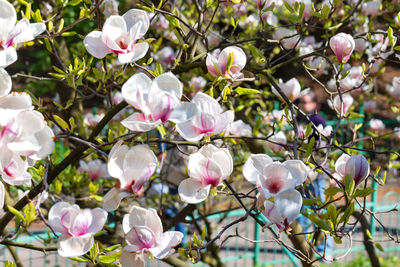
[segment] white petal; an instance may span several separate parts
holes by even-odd
[[[121,120],[121,124],[127,128],[132,131],[139,132],[147,132],[155,128],[162,123],[160,119],[156,121],[146,120],[146,119],[142,113],[134,113],[122,121]]]
[[[32,103],[32,101],[29,95],[25,93],[13,93],[0,98],[0,109],[16,109],[14,110],[23,109],[31,109],[33,108]]]
[[[122,145],[123,141],[120,141],[115,144],[110,152],[107,165],[109,174],[113,177],[119,179],[123,179],[124,177],[123,167],[125,156],[129,149],[127,145]]]
[[[180,123],[191,120],[197,113],[197,108],[195,104],[188,102],[180,102],[178,107],[173,110],[170,115],[169,120],[175,123]]]
[[[304,183],[304,182],[307,178],[309,170],[309,169],[302,161],[298,160],[288,160],[283,163],[284,167],[285,166],[289,169],[292,174],[292,177],[297,180],[296,185],[296,186]]]
[[[211,114],[220,114],[222,111],[222,109],[217,101],[213,98],[212,97],[201,92],[198,92],[193,99],[192,102],[196,104],[199,110],[200,111],[205,112]]]
[[[109,212],[116,210],[119,206],[122,199],[131,195],[127,192],[118,190],[119,189],[113,188],[105,194],[103,198],[103,209]]]
[[[14,28],[10,34],[14,39],[14,43],[18,44],[20,43],[27,42],[33,40],[36,36],[40,34],[46,30],[46,27],[44,23],[34,23],[30,24],[28,20],[25,18],[23,18],[16,24]]]
[[[155,91],[159,90],[164,91],[168,93],[174,94],[179,100],[182,96],[183,85],[179,80],[173,73],[169,72],[168,73],[164,73],[156,77],[153,81],[152,86],[152,90],[156,90]]]
[[[3,183],[1,181],[0,184],[0,210],[3,209],[5,197],[5,188]]]
[[[192,122],[191,121],[187,121],[187,122],[180,123],[176,125],[176,129],[181,136],[186,140],[195,142],[200,140],[203,138],[203,134],[199,134],[197,128],[193,126]]]
[[[350,156],[346,154],[342,154],[338,159],[335,164],[335,168],[336,172],[340,174],[343,178],[344,177],[346,173],[345,168],[346,170],[346,165],[348,161],[350,158]]]
[[[141,38],[144,34],[145,35],[148,29],[150,24],[149,19],[146,12],[142,10],[136,9],[129,9],[123,16],[124,19],[128,30],[134,25],[138,23],[142,26],[140,27],[139,32],[139,37],[137,38]]]
[[[136,253],[128,252],[124,250],[122,250],[122,252],[120,256],[119,261],[122,267],[144,267],[145,265],[145,261],[142,253]]]
[[[0,3],[0,26],[2,31],[9,30],[15,25],[16,21],[16,12],[12,4],[10,3],[6,0],[1,0]]]
[[[179,185],[178,190],[181,200],[188,203],[195,204],[203,201],[208,197],[210,188],[211,187],[210,185],[206,186],[205,187],[199,184],[198,181],[192,178],[190,178],[183,180]]]
[[[112,41],[116,40],[127,33],[127,29],[125,21],[122,16],[114,15],[106,19],[105,23],[104,23],[102,31],[103,35],[103,42],[111,49],[115,50],[119,50],[120,48],[119,46],[115,46],[115,43],[110,43],[104,42],[108,39]]]
[[[129,212],[129,214],[126,214],[123,218],[122,227],[123,225],[123,230],[125,234],[130,231],[133,226],[145,226],[146,224],[146,220],[147,210],[143,208],[136,206],[132,206]]]
[[[281,214],[282,218],[286,218],[289,223],[290,223],[296,219],[299,215],[302,205],[302,197],[300,193],[296,190],[289,190],[282,192],[275,197],[275,204],[278,211]]]
[[[0,68],[4,68],[10,65],[16,61],[18,57],[17,54],[17,53],[14,47],[10,46],[10,47],[0,51]]]
[[[86,233],[92,233],[94,234],[102,230],[106,222],[108,213],[104,210],[100,208],[96,208],[90,211],[93,219],[91,225],[87,228]]]
[[[183,233],[176,231],[168,231],[164,233],[163,232],[162,238],[157,246],[149,249],[150,253],[156,258],[159,259],[163,259],[169,256],[174,252],[173,247],[179,245],[183,237]]]
[[[163,228],[161,220],[157,213],[158,212],[154,209],[150,208],[147,210],[146,219],[146,226],[154,232],[156,239],[161,238],[161,237],[163,233]]]
[[[273,161],[270,157],[265,154],[252,154],[247,160],[243,167],[243,174],[247,181],[255,185],[260,175],[262,174],[265,167],[266,166],[272,163]]]
[[[11,91],[12,83],[11,78],[6,71],[2,68],[0,68],[0,96],[6,95]]]
[[[48,221],[49,223],[54,229],[55,230],[66,235],[67,231],[62,224],[61,219],[64,209],[67,209],[71,207],[71,205],[69,203],[65,202],[59,202],[55,204],[54,204],[51,208],[48,215]]]
[[[93,56],[100,59],[104,58],[107,54],[112,52],[104,43],[102,40],[102,32],[100,31],[91,31],[84,39],[84,45],[87,51]]]
[[[137,109],[141,110],[141,111],[145,112],[148,110],[143,110],[146,104],[149,91],[151,87],[152,81],[146,74],[142,73],[136,73],[127,80],[123,85],[121,91],[123,97],[125,101]]]
[[[234,119],[234,112],[230,110],[220,114],[216,115],[216,126],[214,130],[213,131],[214,134],[218,134],[224,131],[228,126]]]
[[[60,256],[67,257],[75,257],[83,255],[90,251],[90,250],[94,243],[94,239],[92,234],[87,234],[82,236],[76,237],[60,237],[58,243],[58,253]]]
[[[134,62],[144,57],[146,54],[149,48],[149,44],[147,42],[143,42],[141,43],[135,44],[130,52],[125,54],[123,53],[122,53],[118,55],[118,60],[120,64],[124,64]]]

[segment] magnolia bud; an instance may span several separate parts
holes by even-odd
[[[329,43],[331,48],[335,54],[337,59],[340,63],[346,63],[350,57],[355,47],[355,43],[353,38],[351,35],[343,33],[339,33],[331,38]]]
[[[370,168],[368,161],[364,156],[360,155],[352,155],[348,160],[346,164],[345,171],[345,173],[354,179],[356,185],[360,183],[369,176]]]

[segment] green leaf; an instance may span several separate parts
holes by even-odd
[[[284,4],[287,10],[291,13],[296,13],[296,12],[293,8],[289,3],[286,2],[288,1],[284,1]]]
[[[384,248],[380,245],[381,244],[376,242],[375,245],[377,249],[378,247],[378,251],[379,250],[382,252],[384,252]]]
[[[117,249],[122,245],[118,244],[117,245],[109,246],[111,247],[103,248],[104,253],[105,252],[109,252],[113,251]]]
[[[99,258],[99,263],[110,264],[118,260],[121,254],[121,252],[118,252],[113,254],[107,255],[100,255]]]
[[[25,219],[23,215],[17,210],[11,206],[7,205],[8,209],[9,213],[10,212],[18,218],[23,221],[25,221]]]
[[[62,128],[67,129],[69,130],[69,126],[67,122],[65,122],[62,118],[57,115],[53,115],[53,117],[55,120]]]
[[[364,189],[357,189],[354,195],[354,197],[365,197],[373,193],[374,191],[375,193],[375,190],[369,187],[368,187]]]
[[[327,188],[324,192],[324,194],[327,196],[333,196],[340,192],[342,192],[342,189],[337,187],[331,187]]]
[[[259,90],[255,89],[239,87],[237,87],[234,91],[239,95],[244,95],[259,94],[260,92]]]
[[[310,122],[307,126],[305,133],[305,137],[308,138],[311,134],[313,129],[312,127],[312,123]]]
[[[389,41],[389,45],[393,48],[394,44],[393,29],[389,26],[388,30],[387,31]]]
[[[85,258],[79,257],[71,257],[67,258],[73,261],[82,262],[88,262],[89,260]]]
[[[306,156],[307,159],[311,156],[313,148],[314,148],[315,143],[315,139],[316,138],[312,137],[307,147]]]

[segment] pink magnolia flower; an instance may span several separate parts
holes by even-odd
[[[245,67],[246,63],[246,55],[241,48],[235,46],[231,46],[222,50],[217,59],[214,55],[207,53],[206,63],[208,71],[214,76],[229,75],[233,80],[238,79],[243,77],[243,73],[240,71]],[[232,62],[228,67],[228,65],[230,58]]]
[[[272,11],[267,11],[269,12],[264,12],[261,17],[262,20],[268,24],[272,26],[276,26],[278,23],[278,19],[274,14]]]
[[[109,17],[113,15],[118,15],[118,6],[119,4],[117,0],[104,0],[100,6],[100,11],[107,17]]]
[[[203,138],[204,135],[218,134],[224,131],[229,124],[233,121],[234,117],[234,112],[229,110],[224,112],[217,101],[213,98],[203,93],[198,92],[193,99],[192,102],[197,106],[198,112],[191,120],[177,124],[176,129],[179,133],[185,140],[192,141],[198,141]]]
[[[93,235],[100,231],[103,227],[107,218],[107,212],[100,208],[81,210],[78,205],[71,205],[65,202],[58,202],[50,209],[48,217],[49,217],[49,223],[55,231],[61,233],[58,243],[58,254],[64,257],[77,257],[86,254],[90,250],[94,243]]]
[[[345,114],[348,112],[354,100],[352,96],[349,94],[344,94],[343,96],[342,94],[343,103],[341,100],[339,95],[335,96],[333,102],[329,100],[328,101],[329,106],[333,109],[338,113],[340,113],[341,107],[342,104],[342,113]]]
[[[298,42],[300,38],[300,36],[296,30],[293,30],[282,27],[278,27],[273,35],[273,39],[275,40],[279,40],[283,47],[287,50],[295,48],[295,47]]]
[[[306,180],[309,170],[309,169],[301,160],[288,160],[283,163],[275,162],[268,156],[264,154],[252,154],[246,162],[243,168],[243,174],[247,181],[253,184],[257,185],[257,187],[266,199],[273,197],[282,192],[290,189],[294,189],[294,187],[302,184]]]
[[[326,74],[328,73],[327,68],[328,68],[328,64],[324,58],[320,57],[312,57],[312,58],[309,62],[309,64],[310,68],[314,70],[317,75],[321,75]]]
[[[188,203],[198,203],[203,201],[208,197],[210,189],[219,186],[225,178],[229,177],[233,170],[233,161],[228,149],[224,148],[218,148],[210,144],[204,146],[197,152],[189,156],[188,169],[189,178],[182,181],[179,185],[178,190],[181,200],[182,200]]]
[[[171,73],[165,73],[158,76],[152,81],[148,76],[143,73],[135,73],[122,87],[122,95],[127,102],[142,113],[136,112],[121,122],[124,126],[133,131],[146,132],[153,129],[168,120],[177,123],[185,122],[193,118],[197,112],[196,105],[189,102],[181,102],[183,84]]]
[[[299,82],[296,78],[293,78],[284,83],[280,78],[278,85],[279,87],[282,91],[289,99],[289,100],[294,101],[308,93],[310,89],[306,89],[302,91],[301,90],[301,86]],[[277,88],[272,87],[272,92],[278,96],[280,97],[280,95],[276,89]]]
[[[376,130],[376,131],[385,129],[385,126],[382,120],[378,119],[371,119],[370,121],[370,125],[371,129]]]
[[[89,112],[84,115],[84,123],[89,126],[94,127],[103,119],[105,113],[99,114],[94,115],[93,113]]]
[[[150,45],[146,42],[138,43],[137,42],[147,31],[149,27],[149,20],[146,12],[136,9],[129,9],[123,16],[115,15],[110,16],[104,23],[102,31],[92,31],[85,37],[84,42],[85,47],[90,54],[95,57],[101,59],[105,57],[108,54],[112,53],[118,56],[119,63],[123,64],[137,61],[139,59],[145,56]]]
[[[278,153],[282,152],[285,148],[279,144],[285,144],[287,143],[287,139],[285,134],[281,131],[271,136],[268,140],[272,142],[267,142],[267,148],[274,152]]]
[[[329,42],[331,48],[335,54],[337,59],[339,63],[346,63],[350,57],[355,47],[355,43],[353,38],[351,35],[344,33],[339,33],[332,37]]]
[[[367,178],[370,172],[370,168],[369,164],[367,160],[364,156],[360,155],[354,155],[350,156],[346,154],[342,154],[338,159],[335,164],[335,169],[338,174],[343,178],[348,175],[354,180],[356,185],[357,185]]]
[[[93,160],[88,163],[82,160],[80,160],[80,166],[78,170],[80,172],[87,172],[89,176],[90,179],[94,181],[99,179],[100,178],[105,178],[109,177],[108,171],[107,168],[107,164],[100,160],[101,159],[96,159],[94,160]]]
[[[267,217],[270,222],[276,224],[280,231],[289,228],[290,224],[299,216],[301,209],[303,203],[301,194],[297,190],[291,189],[282,192],[275,196],[274,202],[267,200],[264,201],[264,208],[265,208],[262,212],[265,217]]]
[[[377,102],[374,100],[368,100],[364,102],[364,108],[365,112],[370,113],[375,112],[377,108]]]
[[[202,76],[193,76],[189,82],[189,86],[193,88],[196,92],[198,91],[202,91],[205,86],[206,86],[207,82]]]
[[[122,141],[120,141],[114,145],[109,155],[108,165],[107,165],[110,176],[119,179],[118,188],[113,188],[103,197],[103,208],[108,211],[112,211],[118,208],[122,199],[134,193],[139,192],[143,185],[153,174],[156,168],[158,161],[152,150],[146,145],[137,145],[131,148],[126,145],[122,145]]]
[[[166,46],[158,51],[155,56],[155,59],[160,62],[163,66],[168,67],[173,63],[176,56],[175,55],[175,51],[170,46]]]
[[[399,100],[400,98],[400,77],[394,77],[391,85],[387,85],[386,88],[387,91],[395,100]]]
[[[233,122],[229,124],[226,130],[226,134],[228,135],[230,134],[236,136],[252,136],[252,129],[250,125],[245,123],[241,120],[236,120],[238,121],[233,121]]]
[[[372,1],[366,2],[362,4],[362,8],[361,10],[364,15],[366,15],[377,16],[379,13],[381,4],[381,0],[374,0]]]
[[[358,38],[354,40],[355,44],[355,50],[360,53],[363,53],[366,48],[368,47],[369,43],[369,42],[364,39],[360,38]]]
[[[133,266],[138,267],[144,266],[143,254],[146,253],[157,259],[163,259],[169,257],[174,251],[174,247],[180,244],[183,237],[183,233],[176,231],[171,231],[163,232],[163,227],[160,219],[155,210],[151,208],[149,209],[133,206],[130,210],[130,212],[124,216],[122,225],[124,233],[126,234],[125,238],[127,245],[125,246],[121,255],[120,261],[123,267]]]
[[[13,63],[17,60],[17,54],[14,45],[15,45],[33,40],[35,37],[45,31],[46,27],[44,23],[29,23],[28,19],[24,18],[17,23],[17,15],[13,5],[6,0],[0,0],[0,8],[1,12],[0,27],[1,31],[0,38],[0,68],[4,68]]]

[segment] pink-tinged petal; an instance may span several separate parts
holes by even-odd
[[[87,51],[93,56],[100,59],[104,58],[107,54],[112,53],[111,49],[110,49],[103,43],[102,38],[102,32],[100,31],[91,31],[84,39],[84,45]]]
[[[270,222],[276,224],[280,224],[282,220],[281,216],[276,207],[275,203],[267,200],[263,203],[265,209],[261,212],[263,213],[265,217],[267,217]]]
[[[152,120],[161,120],[161,122],[165,122],[165,121],[169,120],[171,114],[179,105],[179,101],[177,97],[173,94],[164,92],[157,90],[157,94],[153,89],[150,94],[151,96],[149,100],[149,107],[151,111],[151,114]]]
[[[370,167],[368,162],[366,158],[364,156],[360,155],[352,155],[348,160],[346,164],[345,171],[346,174],[350,175],[351,178],[354,179],[356,185],[357,185],[361,182],[368,177],[370,171]]]
[[[129,232],[132,227],[137,226],[146,226],[146,220],[147,210],[143,208],[136,206],[132,206],[128,214],[126,214],[123,218],[122,227],[123,225],[123,230],[125,234]]]
[[[219,115],[215,114],[211,114],[203,112],[201,112],[194,117],[192,121],[192,125],[197,129],[198,134],[209,134],[214,133],[214,131],[217,125],[216,124],[216,119],[217,119],[214,115]]]
[[[91,224],[93,219],[92,216],[91,212],[89,209],[85,209],[76,214],[78,215],[74,217],[73,222],[69,229],[71,234],[74,236],[81,236],[87,234],[87,230]]]
[[[127,128],[132,131],[139,132],[147,132],[155,128],[162,123],[162,122],[161,118],[155,121],[151,121],[148,117],[147,119],[143,113],[134,113],[125,119],[121,121],[121,124]]]
[[[115,15],[108,17],[103,26],[102,33],[102,39],[103,41],[110,49],[115,50],[120,50],[121,46],[116,43],[116,42],[120,41],[120,38],[125,35],[126,35],[127,31],[126,23],[122,16]]]
[[[108,214],[106,211],[100,208],[96,208],[92,210],[91,209],[92,222],[88,228],[87,229],[87,233],[92,233],[94,234],[102,230],[106,222]]]
[[[142,250],[146,250],[155,246],[156,242],[156,240],[154,232],[149,228],[145,226],[134,226],[126,235],[126,240],[128,245],[132,246],[136,246],[134,247],[130,247],[130,252],[134,252]]]
[[[346,165],[348,161],[350,158],[350,156],[346,154],[342,154],[338,159],[335,164],[335,169],[337,173],[343,177],[345,176],[346,172]]]
[[[22,159],[19,155],[16,155],[7,149],[4,149],[0,155],[0,164],[1,168],[0,172],[4,181],[9,184],[17,186],[18,185],[30,185],[32,176],[27,172],[28,163]]]
[[[343,33],[339,33],[334,36],[330,39],[329,44],[331,48],[335,54],[339,63],[343,63],[347,62],[351,55],[355,47],[355,43],[353,38],[351,35]]]
[[[284,162],[283,165],[288,168],[292,175],[292,178],[296,180],[295,186],[303,184],[305,180],[306,180],[309,172],[309,169],[302,161],[298,160],[288,160]]]
[[[63,257],[74,257],[81,256],[89,252],[94,243],[94,240],[93,235],[89,234],[77,237],[60,237],[58,243],[58,254]]]
[[[179,80],[173,73],[169,72],[162,74],[158,76],[153,80],[152,87],[151,91],[156,90],[154,91],[162,90],[160,91],[165,91],[167,93],[174,94],[179,100],[182,96],[183,85]]]
[[[171,113],[168,120],[171,121],[175,123],[180,123],[188,121],[192,119],[193,117],[197,115],[198,111],[196,105],[192,103],[188,102],[180,102],[178,106]]]
[[[0,209],[3,209],[5,197],[5,188],[3,183],[1,181],[0,184]]]
[[[206,61],[206,65],[209,73],[215,76],[217,76],[221,75],[221,72],[218,65],[218,60],[212,54],[208,53],[207,56]]]
[[[18,93],[14,94],[9,94],[0,98],[0,109],[11,109],[18,110],[29,109],[33,109],[32,102],[32,101],[29,95],[25,93]]]
[[[135,253],[129,252],[125,250],[122,250],[122,252],[120,256],[119,261],[122,267],[145,267],[145,261],[142,253]]]
[[[123,97],[125,101],[137,109],[147,114],[150,112],[146,108],[148,97],[149,92],[151,87],[152,81],[146,74],[142,73],[136,73],[127,80],[123,85],[121,91]]]
[[[166,258],[171,255],[174,251],[174,249],[173,248],[180,244],[181,241],[183,237],[183,233],[176,231],[168,231],[162,234],[162,236],[156,247],[152,248],[149,249],[149,251],[154,257],[158,259],[162,259]]]
[[[178,189],[179,195],[182,201],[193,204],[199,203],[205,200],[208,196],[211,185],[204,186],[202,185],[196,180],[192,178],[190,178],[182,181],[179,185]]]
[[[122,200],[123,199],[131,195],[129,193],[125,191],[121,191],[116,188],[113,188],[105,194],[103,198],[103,209],[109,212],[116,210],[119,206]]]
[[[218,164],[221,170],[221,175],[224,179],[230,176],[233,170],[233,161],[232,157],[227,148],[216,148],[216,151],[213,152],[211,159]]]
[[[66,229],[63,225],[61,221],[62,215],[64,214],[65,210],[71,207],[70,203],[64,202],[59,202],[54,205],[51,208],[48,215],[48,221],[49,223],[55,231],[59,232],[65,235],[68,233],[68,229]]]
[[[191,141],[195,142],[200,140],[203,138],[204,134],[200,133],[198,130],[198,128],[193,125],[192,121],[188,121],[186,122],[180,123],[176,125],[176,129],[181,136],[183,138],[188,141]]]
[[[122,16],[126,23],[126,28],[127,26],[128,32],[135,24],[139,24],[140,26],[138,29],[138,37],[136,38],[140,38],[145,35],[148,29],[150,24],[148,16],[146,12],[142,10],[136,9],[130,9]]]
[[[124,178],[124,174],[123,167],[125,156],[129,149],[127,145],[122,145],[123,141],[120,141],[115,144],[110,152],[107,165],[109,174],[113,177],[118,179],[122,179]]]
[[[128,51],[130,52],[125,54],[123,53],[118,54],[118,60],[120,64],[124,64],[134,62],[144,57],[146,54],[149,48],[149,44],[146,42],[141,42],[143,43],[134,44],[132,48]]]
[[[6,71],[2,68],[0,68],[0,96],[3,96],[9,94],[11,90],[12,84],[11,78]]]
[[[287,168],[282,164],[278,162],[273,162],[265,167],[263,171],[263,175],[260,180],[261,184],[260,184],[262,188],[266,198],[273,196],[291,187],[294,187],[296,180],[289,177],[290,172],[288,168]]]
[[[221,71],[222,72],[226,71],[232,74],[236,74],[240,72],[244,67],[246,64],[246,55],[241,48],[235,46],[231,46],[222,50],[218,58],[218,64]],[[231,66],[229,70],[225,70],[228,62],[229,56],[231,53],[233,57],[233,61]]]
[[[247,160],[244,165],[243,168],[243,174],[247,181],[248,181],[253,184],[256,184],[265,167],[266,166],[272,163],[273,161],[270,157],[265,154],[252,154]]]
[[[230,110],[228,110],[221,114],[217,115],[216,123],[215,127],[213,131],[214,134],[218,134],[224,131],[225,131],[229,124],[233,122],[234,118],[234,112]]]
[[[151,229],[154,234],[156,239],[159,240],[162,236],[163,232],[163,228],[161,220],[157,213],[158,212],[154,209],[150,208],[147,210],[146,217],[146,221],[145,223],[148,228]]]
[[[13,38],[13,43],[16,44],[27,42],[33,40],[36,36],[40,34],[46,30],[46,27],[44,23],[34,23],[30,24],[28,20],[25,18],[23,18],[16,24],[14,28],[10,33],[9,37]]]
[[[17,57],[17,53],[14,47],[12,46],[9,47],[3,50],[0,50],[0,68],[4,68],[10,65],[16,61],[17,61],[18,55]]]

